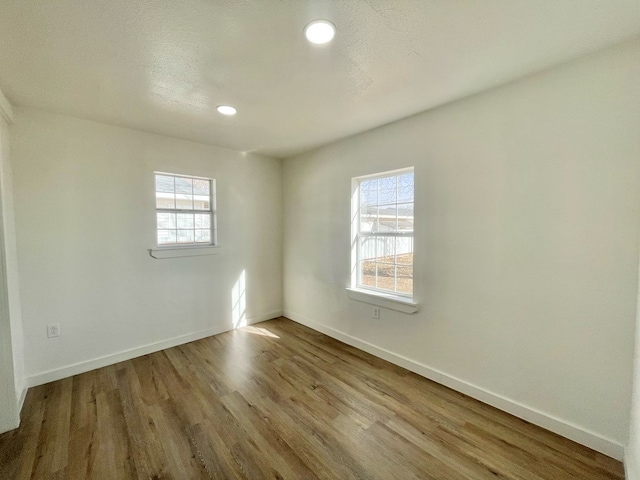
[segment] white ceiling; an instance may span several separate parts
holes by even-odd
[[[284,157],[414,114],[548,67],[580,55],[640,35],[640,0],[271,0],[0,0],[0,88],[15,106],[28,106],[214,145]],[[313,46],[304,40],[303,27],[316,18],[328,18],[338,27],[335,41],[326,46]],[[238,107],[236,117],[222,117],[214,108],[224,102]]]

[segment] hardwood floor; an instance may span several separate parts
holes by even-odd
[[[226,479],[516,479],[623,479],[624,475],[621,463],[286,319],[279,318],[30,389],[25,404],[20,428],[0,436],[0,479],[129,479],[178,479],[201,478]]]

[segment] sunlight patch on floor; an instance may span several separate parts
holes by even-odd
[[[251,326],[246,326],[242,328],[242,331],[258,335],[274,338],[280,338],[279,336],[275,334],[264,328]]]

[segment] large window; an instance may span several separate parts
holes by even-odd
[[[414,174],[412,168],[371,176],[354,178],[353,225],[355,258],[353,263],[355,287],[398,296],[413,297],[413,265],[414,191]]]
[[[210,245],[215,244],[215,180],[203,178],[164,173],[155,173],[155,182],[156,213],[157,221],[157,246]]]

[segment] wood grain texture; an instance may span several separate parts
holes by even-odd
[[[280,318],[173,348],[30,389],[24,406],[20,428],[0,436],[0,478],[5,479],[392,479],[508,479],[529,480],[552,479],[624,479],[622,463],[286,319]]]

